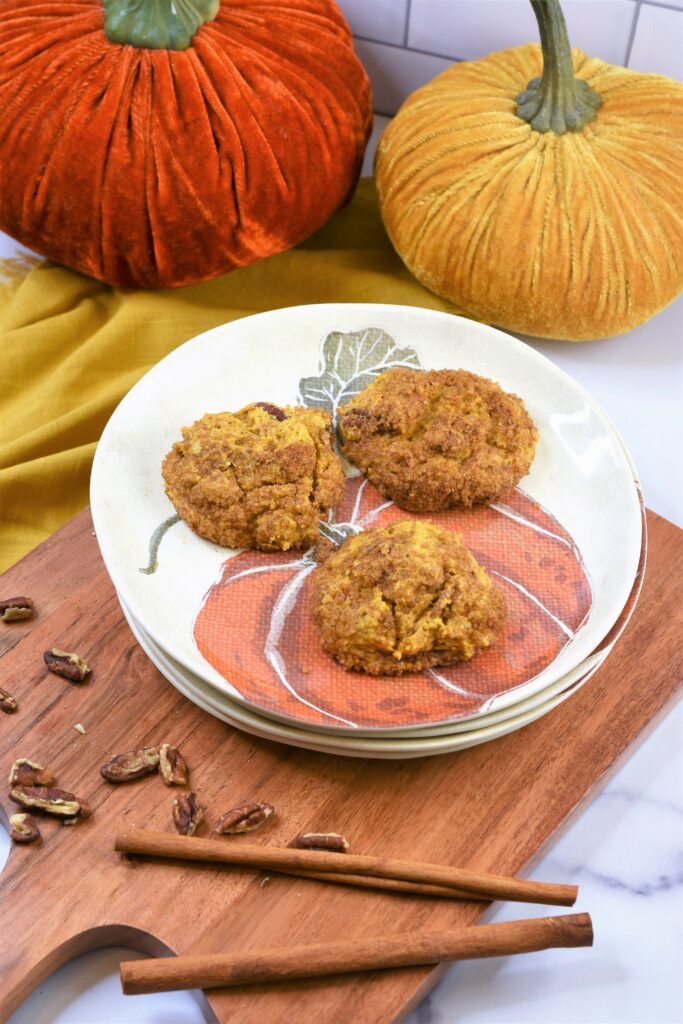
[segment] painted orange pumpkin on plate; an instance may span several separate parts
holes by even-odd
[[[569,535],[549,513],[516,488],[502,504],[416,516],[385,500],[364,477],[349,478],[336,521],[325,530],[331,535],[381,527],[402,518],[424,519],[457,533],[505,593],[508,615],[503,641],[464,664],[401,676],[371,676],[345,670],[322,651],[313,625],[310,604],[310,585],[316,565],[314,551],[273,555],[248,550],[226,561],[221,579],[211,588],[194,624],[194,639],[201,654],[249,703],[304,724],[386,728],[428,724],[471,715],[486,709],[492,698],[532,679],[546,668],[575,634],[587,616],[591,601],[591,587],[579,553]]]

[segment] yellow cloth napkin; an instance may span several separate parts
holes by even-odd
[[[293,250],[204,284],[172,290],[152,291],[112,288],[49,262],[0,261],[0,321],[0,570],[5,569],[88,504],[89,474],[97,441],[110,415],[126,393],[149,368],[184,341],[212,327],[252,313],[286,306],[324,302],[382,302],[414,305],[459,312],[417,284],[395,254],[381,224],[372,179],[362,179],[350,204],[309,240]]]

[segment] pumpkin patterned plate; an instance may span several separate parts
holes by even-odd
[[[483,711],[476,715],[452,720],[444,724],[391,730],[391,738],[396,741],[479,731],[526,713],[560,694],[573,692],[597,670],[611,651],[630,619],[641,591],[647,558],[647,529],[644,503],[640,492],[643,526],[643,543],[636,577],[627,601],[613,626],[594,651],[574,669],[546,687],[515,703],[497,710]],[[241,724],[246,728],[257,723],[262,735],[268,728],[268,721],[243,708],[207,682],[173,662],[143,633],[142,646],[168,680],[193,700],[198,696],[207,705],[228,715],[233,724]],[[278,732],[275,737],[296,745],[296,739],[319,734],[305,732],[299,727],[290,726],[287,733]],[[122,602],[123,610],[138,638],[142,627],[132,622],[132,618]],[[363,736],[370,736],[379,730],[358,730]],[[367,743],[358,751],[367,756]],[[346,746],[344,752],[349,753],[350,747]]]
[[[457,722],[516,704],[576,668],[595,650],[615,624],[631,592],[642,548],[642,524],[638,494],[627,455],[606,415],[573,380],[528,346],[494,329],[452,315],[408,307],[356,304],[296,307],[253,316],[216,329],[180,347],[146,375],[121,403],[102,436],[93,470],[91,498],[96,534],[115,586],[137,622],[163,651],[231,699],[266,715],[319,731],[381,733]],[[466,664],[402,677],[374,677],[344,671],[321,651],[311,621],[308,591],[315,566],[313,551],[288,553],[236,552],[199,539],[176,517],[165,495],[159,465],[182,427],[203,415],[263,400],[336,409],[385,370],[397,365],[421,368],[462,367],[493,379],[523,398],[541,434],[536,459],[522,486],[492,506],[422,516],[458,533],[506,593],[508,620],[503,641]],[[323,530],[334,539],[408,516],[350,467],[344,500]]]
[[[292,609],[287,617],[292,620],[284,629],[278,641],[279,652],[289,661],[288,681],[295,683],[299,700],[309,692],[309,672],[297,671],[297,651],[309,657],[317,652],[326,667],[328,663],[316,644],[298,644],[297,626],[304,635],[310,630],[310,617],[306,604],[306,588],[313,560],[310,556],[282,558],[277,564],[280,571],[288,564],[291,569],[285,584],[275,569],[272,574],[266,568],[270,560],[256,559],[253,551],[226,562],[222,579],[210,591],[195,624],[195,637],[201,650],[205,638],[207,660],[215,659],[218,667],[239,681],[242,665],[234,653],[247,647],[243,633],[255,621],[257,633],[263,633],[266,624],[251,618],[236,619],[239,609],[259,606],[259,602],[230,601],[232,585],[257,585],[261,593],[273,584],[278,597],[283,593],[290,602],[297,594],[302,613],[300,619]],[[546,615],[538,605],[530,608],[517,589],[494,568],[496,551],[501,558],[504,543],[510,544],[508,525],[490,512],[509,514],[508,503],[478,510],[479,516],[460,513],[459,531],[507,595],[508,625],[503,645],[463,666],[430,674],[439,681],[451,679],[459,683],[458,695],[463,702],[472,695],[465,690],[468,677],[466,668],[478,670],[472,677],[479,686],[499,686],[500,677],[512,677],[516,670],[521,675],[525,667],[524,657],[544,657],[542,641],[549,643],[551,653],[555,645],[568,642],[558,630],[549,634],[543,632]],[[391,734],[399,736],[452,734],[500,721],[533,707],[564,689],[603,661],[629,621],[642,588],[647,554],[647,530],[645,508],[639,485],[636,480],[642,520],[643,540],[636,576],[630,594],[615,623],[588,658],[550,686],[500,710],[482,711],[473,716],[453,717],[445,724],[409,729],[399,727]],[[341,516],[350,496],[354,496],[352,517],[359,517],[368,488],[377,509],[379,501],[383,511],[369,513],[374,524],[383,525],[385,515],[406,515],[390,503],[384,502],[365,480],[348,482],[346,500],[338,509]],[[583,575],[573,557],[565,556],[574,573],[539,574],[535,592],[543,592],[544,576],[549,576],[548,587],[562,583],[558,589],[569,606],[566,594],[576,588],[582,597]],[[458,522],[451,514],[417,517],[430,519],[447,528]],[[396,678],[381,680],[368,676],[367,686],[378,691],[382,685],[400,682]],[[254,642],[255,651],[266,650],[264,635]],[[516,665],[510,652],[521,646],[520,662]],[[517,490],[514,496],[522,506],[529,504]],[[543,557],[543,571],[553,562],[547,553]],[[422,674],[403,680],[422,682]],[[524,562],[521,574],[534,572]],[[246,678],[243,689],[249,692],[250,680]],[[277,613],[268,621],[278,621]],[[510,562],[510,551],[503,556]],[[223,706],[228,698],[221,694]]]
[[[401,759],[450,753],[487,742],[517,730],[547,714],[582,687],[596,672],[608,655],[609,651],[591,657],[578,668],[542,691],[505,710],[481,716],[466,729],[465,723],[455,724],[448,732],[427,728],[411,734],[391,733],[391,738],[365,735],[359,731],[352,735],[327,734],[282,723],[258,714],[220,694],[204,680],[185,669],[163,652],[147,635],[121,601],[122,609],[136,640],[155,666],[175,688],[199,707],[228,724],[261,738],[335,755],[387,759]]]
[[[404,748],[401,741],[467,733],[473,733],[472,739],[479,743],[494,737],[488,732],[490,728],[512,719],[519,720],[518,728],[527,723],[527,714],[543,704],[548,711],[557,705],[556,697],[561,694],[564,699],[583,685],[603,663],[630,619],[642,588],[647,554],[647,531],[644,502],[639,488],[643,521],[643,542],[636,578],[624,608],[609,632],[592,654],[573,670],[543,689],[508,707],[439,725],[417,729],[391,730],[391,741],[372,741],[347,738],[340,749],[326,746],[326,750],[347,755],[375,756],[374,751],[379,750],[382,756],[389,756],[387,742],[394,757]],[[148,637],[120,599],[123,611],[140,645],[163,675],[178,689],[201,707],[229,723],[263,737],[267,736],[296,746],[314,743],[314,749],[320,749],[320,734],[294,726],[275,726],[273,722],[240,705],[199,677],[185,669],[167,655]],[[423,751],[423,746],[409,745],[410,756],[418,756],[417,751]],[[458,739],[458,746],[450,749],[463,749]],[[367,730],[360,735],[368,735],[371,731]],[[496,729],[495,736],[503,734]],[[440,746],[434,752],[443,752]]]

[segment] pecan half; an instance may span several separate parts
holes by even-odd
[[[178,749],[167,744],[162,744],[159,749],[159,770],[165,783],[170,786],[175,785],[183,786],[187,784],[189,780],[189,770],[187,764]]]
[[[274,807],[267,803],[248,803],[230,810],[223,814],[216,824],[214,830],[218,834],[236,834],[254,831],[273,813]]]
[[[10,771],[9,782],[10,787],[17,786],[25,786],[32,787],[39,786],[48,787],[53,786],[56,781],[56,776],[52,770],[28,759],[22,758],[15,761]]]
[[[18,706],[16,699],[6,691],[0,687],[0,710],[8,714],[10,714],[16,711]]]
[[[297,837],[291,844],[291,846],[302,849],[309,849],[343,853],[348,851],[350,843],[341,835],[334,833],[305,833]]]
[[[66,678],[73,682],[82,682],[91,671],[87,663],[76,654],[54,648],[44,653],[44,660],[49,671]]]
[[[16,803],[30,810],[38,810],[51,815],[63,818],[71,818],[80,816],[82,807],[87,805],[72,793],[64,790],[41,787],[16,786],[10,790],[10,798]]]
[[[23,620],[31,618],[33,611],[33,603],[31,599],[24,597],[16,597],[0,601],[0,619],[5,622]]]
[[[191,792],[187,794],[182,794],[174,799],[172,815],[175,828],[181,835],[192,836],[204,817],[204,809],[198,805],[196,793]]]
[[[20,844],[26,844],[34,842],[41,839],[41,834],[36,820],[29,813],[18,813],[10,816],[9,820],[10,830],[10,839],[14,842]]]
[[[283,409],[273,404],[265,402],[257,402],[254,406],[261,408],[272,417],[280,421],[285,421],[288,417]]]
[[[157,747],[147,747],[137,749],[117,755],[112,758],[100,768],[100,773],[105,780],[114,783],[122,783],[133,781],[156,771],[159,765],[159,751]]]

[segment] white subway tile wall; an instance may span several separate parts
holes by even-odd
[[[357,52],[368,70],[373,86],[375,111],[386,116],[392,115],[411,92],[428,81],[455,60],[475,59],[492,51],[538,40],[538,32],[529,0],[337,0],[355,33]],[[572,43],[591,55],[639,70],[664,74],[683,80],[683,0],[564,0],[563,5]]]
[[[413,0],[408,37],[409,45],[463,59],[475,59],[493,51],[507,48],[538,40],[538,28],[529,0]],[[572,45],[613,63],[624,63],[636,7],[636,0],[564,0],[563,7]]]
[[[640,9],[630,55],[629,66],[639,71],[661,73],[677,79],[683,78],[683,10],[675,9],[643,4]]]
[[[384,115],[391,115],[395,113],[405,98],[416,89],[425,84],[453,63],[449,58],[437,57],[406,48],[397,47],[356,38],[355,44],[358,55],[368,72],[372,84],[374,111]]]
[[[363,0],[365,1],[341,5],[347,19],[355,35],[383,42],[404,45],[406,41],[408,5],[408,0]]]

